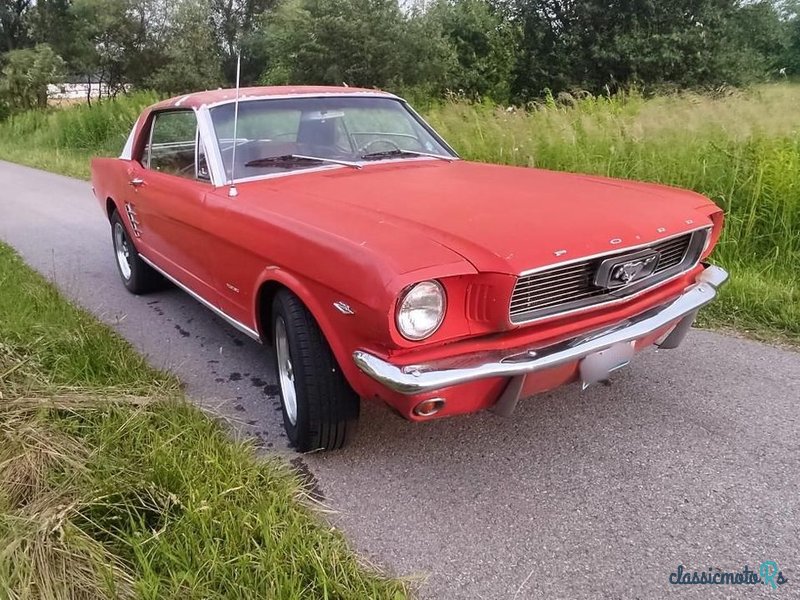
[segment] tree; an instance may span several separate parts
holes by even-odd
[[[168,33],[164,56],[165,62],[156,72],[149,82],[152,87],[161,91],[176,94],[221,86],[223,80],[220,54],[214,38],[214,26],[211,20],[208,2],[195,0],[184,0],[178,3],[178,8]]]
[[[271,83],[319,83],[373,87],[426,86],[439,90],[444,89],[453,54],[436,23],[416,19],[401,12],[396,0],[287,0],[265,18],[261,28],[264,50],[268,60],[262,80]]]
[[[242,81],[245,85],[255,82],[263,72],[263,55],[258,52],[264,48],[257,39],[257,29],[264,14],[276,6],[278,0],[211,0],[203,3],[208,6],[213,24],[213,31],[216,39],[225,79],[231,84],[235,83],[236,75],[237,56],[240,50],[247,49],[242,58]]]
[[[444,92],[457,88],[459,68],[459,59],[456,47],[448,36],[443,24],[428,11],[408,11],[403,20],[400,39],[395,40],[395,52],[399,70],[397,84],[403,93],[420,98],[440,97]]]
[[[45,108],[47,104],[47,86],[52,83],[56,83],[63,73],[64,61],[47,45],[41,44],[31,48],[12,50],[5,55],[5,65],[2,70],[3,78],[0,82],[0,93],[12,111],[28,110],[34,108]]]
[[[163,92],[174,93],[235,83],[237,53],[242,52],[242,83],[327,83],[394,88],[418,97],[439,95],[450,89],[472,98],[489,97],[500,102],[529,100],[549,91],[587,90],[596,93],[636,86],[700,87],[745,84],[783,71],[800,74],[800,0],[494,0],[0,0],[0,54],[44,43],[65,60],[67,70],[113,93],[129,87],[154,87]],[[16,74],[30,57],[25,53],[7,60]],[[22,85],[17,79],[4,87]]]
[[[509,83],[514,65],[518,34],[518,28],[515,23],[505,18],[501,11],[487,0],[438,0],[428,11],[426,17],[435,21],[439,26],[448,43],[452,45],[456,61],[448,82],[448,88],[463,92],[472,97],[488,96],[498,101],[507,101],[510,93]]]
[[[0,0],[0,54],[12,50],[25,46],[29,39],[27,23],[27,16],[34,0]]]
[[[800,0],[787,0],[779,6],[786,37],[786,49],[784,55],[780,60],[779,68],[784,75],[800,75]]]
[[[136,19],[136,0],[75,0],[71,10],[76,24],[75,35],[78,40],[73,65],[89,77],[94,77],[113,94],[120,90],[131,81],[131,74],[137,72],[142,42],[145,36],[142,22]]]
[[[37,0],[29,12],[30,32],[31,37],[39,43],[46,43],[51,46],[56,53],[66,60],[70,54],[73,42],[74,25],[70,11],[71,0]]]
[[[634,84],[657,85],[666,83],[683,87],[746,83],[764,72],[779,50],[780,43],[774,45],[768,40],[778,25],[778,13],[770,2],[742,3],[737,0],[608,0],[515,0],[512,5],[513,16],[522,23],[523,37],[515,75],[514,90],[520,98],[538,95],[546,88],[558,90],[581,88],[595,92]]]
[[[402,16],[395,0],[289,0],[280,6],[274,15],[268,20],[267,31],[270,54],[273,58],[272,73],[278,72],[288,75],[288,81],[300,83],[346,84],[360,86],[381,86],[397,80],[399,72],[398,58],[394,51],[396,40],[401,36]]]
[[[785,65],[785,59],[790,43],[791,30],[779,6],[770,0],[762,0],[757,2],[743,4],[735,13],[732,28],[733,43],[741,54],[739,72],[745,80],[763,78],[769,74],[777,74]]]
[[[785,74],[800,75],[800,19],[796,18],[788,25],[789,34],[788,47],[783,62],[785,71],[782,72]]]

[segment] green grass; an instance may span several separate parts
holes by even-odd
[[[342,536],[323,521],[293,471],[279,459],[258,460],[251,445],[232,441],[224,428],[184,401],[178,383],[168,375],[152,370],[128,344],[91,317],[63,300],[51,284],[29,270],[11,250],[0,244],[0,598],[72,600],[111,598],[173,599],[348,599],[374,598],[396,600],[407,597],[406,584],[385,577],[362,563],[348,548]]]
[[[635,92],[609,97],[574,97],[566,95],[511,112],[495,105],[455,101],[429,105],[425,115],[465,158],[489,162],[531,166],[657,182],[693,189],[710,197],[726,210],[726,229],[713,258],[732,272],[732,279],[719,301],[703,311],[703,324],[729,327],[761,337],[800,342],[800,187],[800,84],[768,84],[745,91],[728,91],[713,97],[688,93],[647,99]],[[140,109],[155,100],[154,95],[141,93],[90,107],[83,106],[43,113],[24,113],[0,125],[0,157],[86,179],[90,155],[117,155]]]

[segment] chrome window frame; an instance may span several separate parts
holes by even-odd
[[[153,113],[150,118],[149,125],[149,129],[147,133],[147,141],[143,151],[146,156],[141,157],[145,160],[141,161],[142,166],[147,170],[152,170],[151,165],[153,134],[158,113]]]
[[[214,131],[208,106],[201,106],[195,110],[201,137],[203,138],[206,152],[206,159],[209,169],[211,181],[212,185],[216,188],[223,187],[231,182],[225,181],[225,172],[222,159],[221,154]]]

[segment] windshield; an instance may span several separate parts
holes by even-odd
[[[452,153],[399,100],[379,97],[313,97],[303,98],[252,100],[240,102],[238,130],[236,142],[236,179],[317,167],[326,164],[341,164],[355,166],[366,161],[386,159],[419,158],[422,154],[452,158]],[[226,178],[230,179],[234,142],[233,124],[235,107],[232,102],[212,108],[210,112],[226,172]]]

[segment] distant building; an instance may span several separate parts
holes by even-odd
[[[110,87],[96,76],[71,76],[60,82],[47,85],[48,100],[55,104],[88,101],[103,97],[108,97],[117,93],[129,91],[129,85]]]
[[[105,96],[109,95],[108,86],[99,82],[65,83],[49,84],[47,88],[48,99],[62,101],[91,99],[95,99],[101,96]]]

